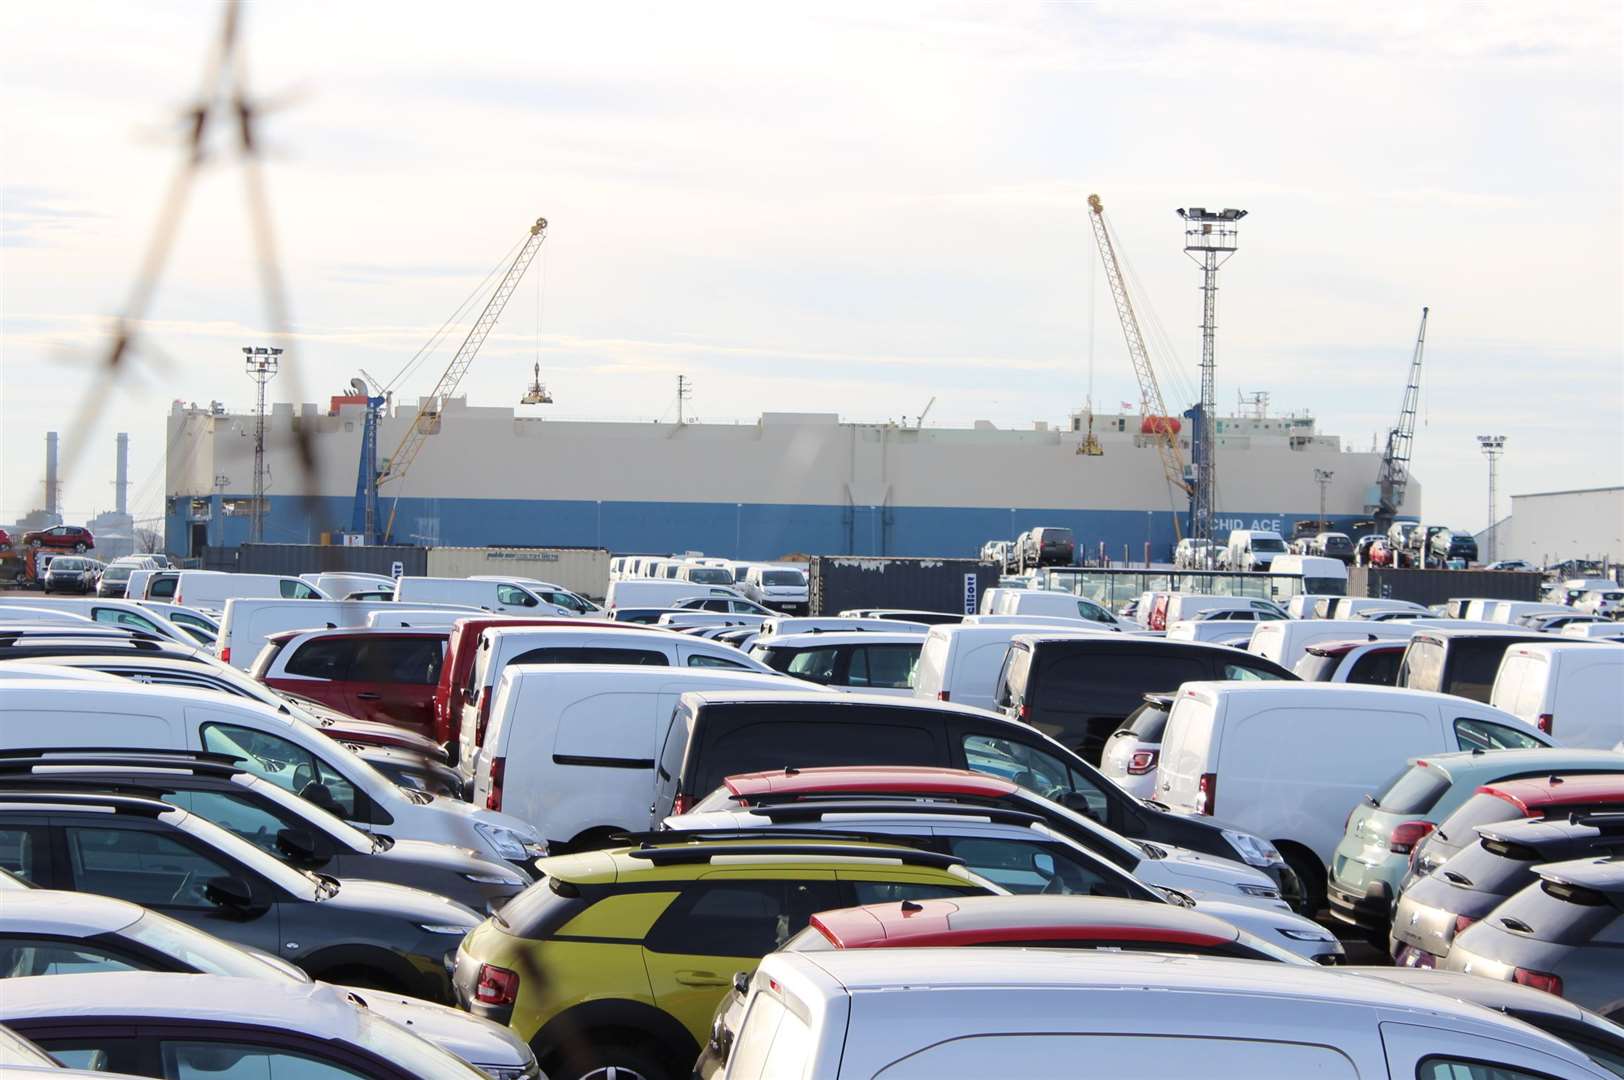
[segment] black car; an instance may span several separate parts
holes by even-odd
[[[92,595],[96,593],[100,581],[103,564],[96,560],[78,556],[58,556],[50,560],[42,580],[43,589],[47,594],[52,592]]]
[[[1054,565],[1065,566],[1073,565],[1076,560],[1076,543],[1072,529],[1060,527],[1038,527],[1023,533],[1019,541],[1018,561],[1021,571]]]
[[[1147,693],[1173,691],[1185,682],[1242,679],[1296,680],[1292,672],[1264,658],[1225,646],[1124,635],[1090,635],[1061,638],[1016,639],[1011,645],[997,683],[995,702],[1001,711],[1050,735],[1094,765],[1100,761],[1105,742],[1129,714],[1142,706]]]
[[[1478,560],[1478,548],[1475,538],[1469,534],[1457,532],[1451,529],[1442,529],[1435,531],[1429,529],[1429,557],[1434,560],[1463,560],[1470,563]]]
[[[1297,908],[1304,900],[1302,883],[1267,843],[1206,818],[1175,814],[1134,797],[1061,744],[1028,725],[975,708],[932,702],[793,691],[755,692],[731,691],[683,694],[657,761],[651,828],[658,828],[667,816],[689,810],[731,775],[787,768],[880,765],[946,767],[998,775],[1089,817],[1127,838],[1155,841],[1248,863],[1274,878],[1283,896]]]

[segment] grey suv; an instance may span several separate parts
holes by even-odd
[[[318,805],[238,767],[230,755],[192,752],[117,754],[64,750],[0,753],[0,784],[10,787],[93,789],[154,797],[211,821],[300,870],[325,872],[337,877],[397,883],[437,894],[490,914],[528,885],[530,880],[512,865],[488,859],[468,847],[364,833]]]
[[[159,800],[134,796],[0,787],[0,865],[43,887],[108,895],[156,910],[210,933],[295,963],[314,978],[399,991],[445,1003],[451,997],[445,957],[482,918],[464,905],[418,890],[381,882],[347,881],[292,868],[232,833]]]

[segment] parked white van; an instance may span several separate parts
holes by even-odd
[[[93,621],[86,615],[61,609],[33,606],[10,602],[10,598],[2,598],[0,602],[0,624],[40,626],[73,625],[82,627]]]
[[[1409,601],[1368,597],[1350,597],[1345,596],[1335,598],[1328,606],[1327,617],[1342,620],[1358,618],[1365,612],[1382,611],[1411,611],[1426,615],[1432,614],[1425,606]]]
[[[1521,618],[1531,615],[1562,615],[1571,614],[1572,609],[1566,606],[1534,601],[1512,601],[1502,600],[1493,605],[1484,617],[1490,621],[1508,624],[1516,626]]]
[[[1310,619],[1318,617],[1328,617],[1330,604],[1341,597],[1332,594],[1304,593],[1291,596],[1284,607],[1287,613],[1292,619]],[[1325,601],[1326,615],[1317,614],[1315,604],[1320,601]]]
[[[803,567],[785,564],[754,565],[748,570],[741,589],[749,599],[773,609],[805,613],[809,605],[809,585],[807,571]]]
[[[314,586],[330,597],[343,599],[357,592],[392,592],[396,581],[388,576],[363,572],[322,572],[299,575],[301,579]]]
[[[605,601],[605,610],[612,612],[619,608],[672,608],[681,600],[699,597],[717,597],[749,599],[733,587],[722,585],[706,585],[683,581],[637,579],[623,579],[609,584]]]
[[[1166,639],[1192,641],[1227,645],[1244,650],[1249,643],[1252,630],[1252,622],[1228,620],[1217,618],[1182,620],[1171,624],[1165,633]]]
[[[1452,695],[1353,684],[1260,682],[1188,682],[1179,689],[1164,731],[1154,797],[1176,811],[1210,815],[1271,841],[1318,897],[1323,895],[1328,863],[1343,834],[1347,813],[1412,758],[1458,750],[1528,748],[1551,744],[1548,736],[1508,712]]]
[[[1272,574],[1294,576],[1300,579],[1302,591],[1315,594],[1342,595],[1346,593],[1347,583],[1347,565],[1339,559],[1320,556],[1288,554],[1277,554],[1272,560],[1262,565]]]
[[[473,804],[503,811],[535,826],[548,840],[550,850],[584,850],[611,845],[611,833],[644,829],[648,817],[655,763],[680,696],[687,691],[806,689],[805,685],[778,675],[707,668],[651,667],[567,663],[540,665],[515,664],[505,668],[498,686],[472,790]]]
[[[171,602],[208,611],[223,611],[226,602],[233,598],[275,598],[312,600],[333,599],[326,592],[294,576],[183,570],[179,572]]]
[[[1377,622],[1362,619],[1354,620],[1313,619],[1263,622],[1253,627],[1247,651],[1270,660],[1288,669],[1293,668],[1309,645],[1330,641],[1347,641],[1389,639],[1406,639],[1413,635],[1413,622]]]
[[[1288,554],[1288,548],[1282,536],[1277,532],[1265,530],[1234,530],[1229,535],[1226,546],[1221,550],[1220,561],[1225,569],[1248,571],[1269,569],[1275,557]],[[1309,588],[1305,582],[1305,591],[1326,592],[1333,590]]]
[[[1205,1080],[1389,1080],[1605,1080],[1610,1074],[1572,1045],[1505,1015],[1432,992],[1322,967],[1214,957],[995,947],[801,950],[804,940],[822,937],[814,927],[764,959],[752,975],[732,1048],[728,1077],[795,1077],[810,1080],[918,1080],[976,1077],[1201,1077]],[[923,918],[947,919],[942,902],[927,901]]]
[[[1093,622],[1116,628],[1121,628],[1121,620],[1105,607],[1091,600],[1069,593],[1046,590],[1016,590],[994,589],[998,599],[988,614],[1018,616],[1036,615]]]
[[[1490,696],[1490,703],[1513,714],[1552,736],[1563,747],[1611,749],[1624,741],[1624,644],[1589,642],[1553,643],[1512,644],[1502,659]]]
[[[118,685],[84,680],[65,693],[61,682],[0,681],[0,749],[39,748],[43,738],[52,747],[226,752],[239,758],[241,767],[291,792],[313,800],[363,830],[389,836],[446,843],[472,848],[523,867],[546,852],[535,829],[511,817],[397,785],[346,747],[288,714],[256,702],[211,692],[120,680]]]
[[[917,633],[922,636],[931,628],[927,624],[876,618],[849,618],[837,616],[778,616],[764,620],[760,628],[760,634],[763,639],[782,634],[799,634],[811,632],[856,631],[872,631],[894,633]]]
[[[1016,636],[1031,633],[1050,635],[1088,634],[1100,632],[1071,620],[1072,627],[1059,627],[1043,623],[1024,622],[969,623],[932,626],[926,635],[917,667],[913,696],[922,700],[951,702],[996,711],[995,694],[998,678],[1011,642]]]
[[[576,608],[548,602],[532,586],[521,580],[508,578],[455,578],[402,576],[395,585],[395,602],[417,606],[443,604],[453,604],[500,613],[552,617],[572,617],[582,614]]]
[[[1165,612],[1165,625],[1170,628],[1175,622],[1192,619],[1217,618],[1242,621],[1286,620],[1290,616],[1277,604],[1267,599],[1186,593],[1173,593],[1168,596]]]
[[[495,692],[501,676],[509,665],[573,664],[718,669],[774,675],[772,669],[731,646],[662,629],[606,628],[584,625],[580,627],[491,627],[481,633],[463,700],[457,769],[466,782],[475,778],[483,751],[484,731],[494,707]]]

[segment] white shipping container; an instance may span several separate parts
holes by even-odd
[[[598,602],[606,596],[609,576],[609,551],[600,548],[436,547],[428,550],[427,576],[461,578],[492,575],[538,579],[564,588]]]

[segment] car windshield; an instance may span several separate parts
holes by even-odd
[[[120,931],[120,936],[152,949],[202,973],[260,979],[282,979],[301,982],[288,970],[270,963],[239,947],[158,912],[148,910],[134,923]]]
[[[52,560],[49,566],[49,571],[78,571],[84,569],[86,565],[85,560],[74,558],[59,557]]]
[[[763,573],[761,579],[764,586],[797,587],[805,584],[805,580],[799,571],[768,571]]]
[[[1384,811],[1397,814],[1422,814],[1430,810],[1450,787],[1450,778],[1437,768],[1418,763],[1403,770],[1375,796],[1375,805]]]
[[[730,586],[735,582],[732,576],[728,571],[718,568],[693,568],[688,571],[687,578],[694,583]]]
[[[270,781],[245,773],[234,780],[303,820],[311,822],[336,840],[359,852],[386,850],[387,845],[378,838],[366,833],[307,799],[299,797]]]
[[[1520,808],[1509,800],[1494,794],[1476,793],[1440,824],[1438,831],[1440,838],[1459,845],[1471,841],[1476,826],[1514,820],[1524,815]]]
[[[113,582],[127,581],[135,568],[127,565],[114,565],[108,567],[103,576],[104,581]]]
[[[1252,550],[1256,552],[1273,552],[1282,553],[1286,551],[1286,546],[1282,540],[1276,537],[1254,537],[1251,543]]]

